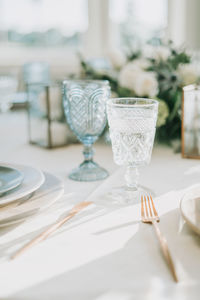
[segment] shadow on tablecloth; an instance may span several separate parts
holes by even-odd
[[[10,300],[40,299],[45,300],[57,299],[84,300],[105,300],[160,299],[168,299],[172,300],[183,299],[199,299],[200,257],[200,239],[194,234],[190,230],[181,220],[179,209],[175,209],[163,215],[160,223],[160,227],[167,239],[176,262],[180,267],[179,269],[182,282],[179,284],[175,284],[164,261],[152,226],[140,223],[136,234],[125,243],[124,247],[103,257],[97,259],[39,284],[21,291],[8,298]],[[136,225],[129,222],[120,226],[110,227],[107,231],[105,230],[94,232],[94,235],[103,235],[109,232],[117,232],[121,227],[132,226]]]

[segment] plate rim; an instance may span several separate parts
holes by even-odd
[[[17,180],[20,180],[16,183],[14,183],[16,184],[9,187],[9,188],[5,190],[5,187],[3,191],[2,191],[0,187],[0,195],[12,190],[13,189],[17,188],[23,181],[24,177],[23,173],[19,170],[17,168],[9,167],[11,166],[7,167],[9,166],[4,166],[1,164],[0,163],[0,167],[6,168],[12,170],[13,170],[19,173],[20,177],[21,178]]]
[[[183,202],[186,201],[191,201],[191,199],[184,200],[185,195],[194,189],[195,189],[199,188],[200,190],[200,185],[192,187],[188,190],[187,190],[181,198],[180,203],[180,210],[181,214],[185,221],[188,225],[196,234],[200,235],[200,228],[196,227],[195,224],[190,221],[190,219],[185,215],[182,205],[183,207]]]
[[[13,194],[8,195],[12,198],[9,200],[3,199],[4,196],[3,195],[0,199],[0,205],[5,205],[17,200],[23,197],[24,197],[29,194],[34,192],[35,191],[44,183],[45,179],[45,177],[41,169],[33,167],[33,166],[21,164],[16,164],[3,163],[0,165],[12,166],[12,165],[17,168],[18,166],[19,168],[22,167],[29,168],[35,170],[39,175],[40,173],[40,181],[27,191],[26,192],[22,192],[18,191],[18,195],[16,199]]]
[[[64,192],[64,183],[61,178],[49,172],[44,172],[45,176],[44,174],[44,178],[47,173],[47,175],[49,174],[54,177],[58,180],[59,180],[61,185],[60,188],[58,188],[52,191],[53,193],[57,192],[57,194],[53,200],[51,201],[50,205],[44,205],[40,208],[40,212],[42,212],[46,209],[47,209],[59,199],[63,196]],[[0,223],[0,228],[1,228],[14,225],[18,223],[26,221],[27,218],[30,218],[35,216],[35,213],[31,213],[33,214],[27,216],[21,217],[18,218],[18,219],[8,222],[6,222],[6,218],[4,224],[2,220]],[[31,197],[34,197],[34,194],[29,198],[27,200],[31,199]],[[41,196],[41,198],[43,197],[45,196]]]

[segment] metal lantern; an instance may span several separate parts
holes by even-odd
[[[183,88],[182,107],[182,156],[186,158],[200,158],[200,86],[196,85],[188,85]]]
[[[31,144],[35,144],[39,146],[51,149],[52,148],[63,146],[75,140],[74,136],[70,130],[65,120],[63,111],[62,100],[62,90],[60,82],[55,82],[51,83],[33,83],[27,84],[28,106],[28,123],[29,141]]]

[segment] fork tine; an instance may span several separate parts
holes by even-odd
[[[177,277],[175,268],[165,237],[162,234],[157,223],[158,222],[160,221],[159,217],[154,204],[153,199],[151,195],[142,195],[141,198],[141,213],[142,221],[145,223],[150,223],[154,226],[157,237],[160,243],[161,249],[164,256],[172,274],[175,281],[178,282],[178,278]],[[148,205],[147,203],[148,200]]]
[[[156,209],[154,204],[153,199],[150,194],[150,197],[153,209],[155,217],[157,222],[160,222],[160,218],[159,217]]]
[[[149,208],[150,215],[153,219],[153,213],[152,212],[150,200],[148,195],[147,197]]]
[[[150,198],[151,200],[152,206],[154,213],[155,217],[159,220],[158,214],[156,209],[151,195],[150,194]]]
[[[141,197],[141,214],[142,218],[145,218],[144,209],[143,198],[143,194]]]
[[[144,194],[144,199],[145,207],[146,215],[147,219],[149,216],[147,204],[146,201],[147,203],[146,198],[146,196]]]

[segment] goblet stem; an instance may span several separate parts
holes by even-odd
[[[138,189],[139,173],[138,168],[134,166],[127,166],[125,176],[126,186],[130,189],[134,191],[137,191]]]
[[[108,176],[108,172],[104,169],[99,166],[98,164],[93,161],[93,156],[94,152],[92,148],[92,144],[86,145],[84,143],[84,148],[83,152],[85,160],[84,158],[84,160],[77,169],[71,170],[73,171],[69,174],[69,178],[74,180],[83,181],[93,181],[103,179],[107,177]]]
[[[94,145],[91,144],[89,145],[84,145],[83,154],[85,159],[83,160],[88,161],[92,161],[93,159],[94,151],[92,146]]]

